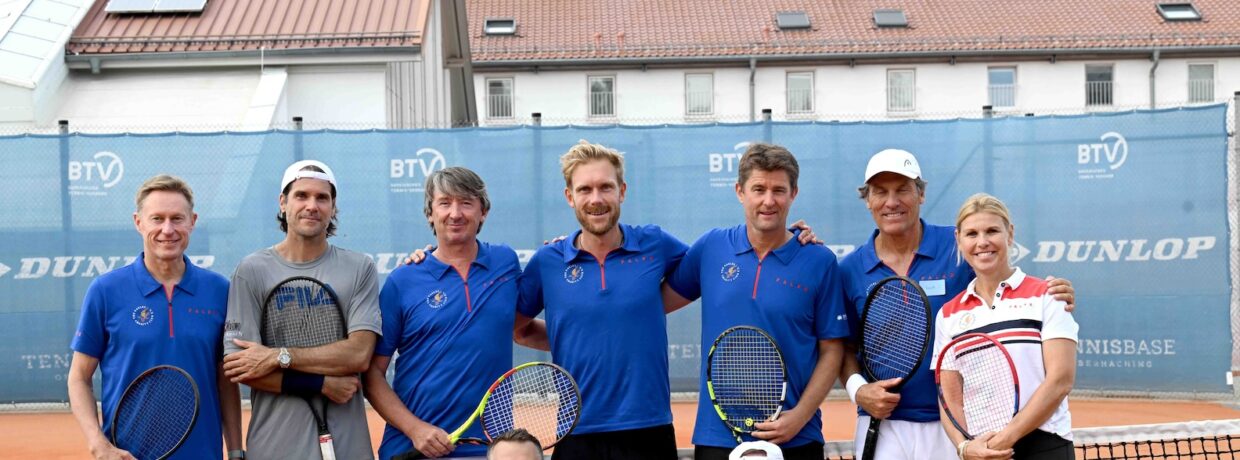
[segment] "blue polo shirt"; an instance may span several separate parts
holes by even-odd
[[[573,375],[582,393],[582,413],[574,432],[578,434],[646,428],[671,423],[666,321],[661,294],[661,282],[679,263],[688,246],[656,226],[620,226],[624,239],[623,244],[599,261],[590,252],[576,250],[574,243],[582,231],[574,232],[569,238],[540,248],[527,265],[521,280],[520,313],[532,318],[544,310],[553,359]]]
[[[512,367],[512,336],[520,268],[516,252],[507,245],[479,242],[477,256],[470,266],[467,281],[451,266],[430,255],[421,264],[399,266],[387,278],[379,297],[382,320],[382,338],[376,343],[375,355],[390,356],[399,351],[395,364],[394,391],[417,418],[451,433],[468,419],[492,383]],[[385,459],[413,448],[411,440],[389,424],[385,428],[378,456]],[[451,453],[452,457],[485,456],[487,447],[463,444]],[[463,436],[485,438],[480,423],[475,423]]]
[[[702,298],[702,357],[698,411],[693,439],[695,445],[722,447],[736,446],[736,439],[714,410],[705,385],[706,354],[716,337],[731,326],[745,325],[759,327],[770,334],[780,349],[788,372],[788,390],[784,409],[795,407],[806,387],[817,363],[819,341],[847,337],[849,333],[843,302],[843,291],[835,255],[823,245],[801,245],[795,237],[760,260],[747,237],[746,226],[710,230],[689,249],[681,265],[668,280],[670,286],[686,299]],[[816,412],[797,435],[784,446],[791,447],[823,441],[820,413]]]
[[[954,233],[955,227],[931,225],[922,220],[923,236],[908,273],[907,277],[918,282],[926,293],[931,303],[933,317],[937,317],[939,311],[945,303],[964,290],[975,275],[972,269],[958,256]],[[841,262],[848,305],[848,314],[854,335],[851,339],[855,344],[860,341],[861,328],[859,323],[868,293],[877,282],[896,273],[879,259],[875,247],[875,239],[879,233],[876,229],[866,244],[846,256]],[[932,349],[928,349],[927,354],[914,376],[903,387],[900,401],[889,419],[919,422],[939,421],[937,393],[930,367]],[[859,407],[858,414],[868,415]]]
[[[144,371],[157,365],[172,365],[184,369],[197,385],[200,399],[196,422],[184,443],[170,459],[203,458],[204,453],[219,459],[223,453],[217,375],[223,352],[222,347],[228,290],[228,282],[223,276],[195,266],[184,256],[185,272],[170,297],[147,270],[141,252],[133,263],[100,276],[92,282],[86,293],[77,330],[70,344],[73,350],[99,359],[102,378],[102,431],[111,440],[112,418],[119,400],[127,386]]]

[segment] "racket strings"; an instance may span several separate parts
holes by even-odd
[[[263,329],[262,334],[264,345],[280,347],[315,347],[339,341],[346,337],[344,321],[335,298],[326,287],[309,280],[299,279],[285,282],[278,286],[269,297],[268,304],[264,309]]]
[[[544,448],[552,446],[572,429],[580,411],[579,393],[571,377],[558,368],[546,365],[535,365],[518,369],[498,384],[492,391],[485,405],[482,415],[483,429],[488,438],[495,438],[515,428],[525,429],[537,439]]]
[[[962,389],[964,424],[970,434],[974,436],[1000,430],[1011,421],[1015,413],[1016,387],[1012,369],[1004,352],[992,343],[985,343],[966,349],[957,349],[944,364],[944,369],[958,371],[962,381]]]
[[[745,432],[753,431],[752,423],[766,421],[779,412],[783,403],[785,375],[782,358],[776,346],[762,333],[752,329],[737,329],[720,338],[711,355],[710,377],[716,405],[723,409],[726,423]]]
[[[907,376],[914,371],[923,356],[928,338],[928,320],[924,298],[904,281],[887,282],[878,287],[879,291],[872,296],[867,307],[862,333],[863,356],[867,366],[875,378],[881,380]]]
[[[116,446],[128,451],[139,459],[152,459],[161,458],[176,448],[192,425],[196,414],[197,395],[192,382],[188,377],[176,370],[168,368],[160,368],[146,374],[134,382],[118,405],[114,430]]]

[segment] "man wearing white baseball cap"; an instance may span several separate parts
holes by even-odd
[[[376,267],[366,255],[330,245],[327,239],[335,234],[337,219],[337,182],[332,170],[320,161],[306,160],[292,164],[283,173],[277,219],[286,236],[281,242],[247,256],[237,265],[230,287],[224,337],[224,370],[228,379],[251,386],[252,412],[247,438],[248,458],[252,460],[295,458],[320,458],[317,426],[303,396],[322,394],[331,402],[324,413],[338,459],[374,459],[372,448],[358,374],[367,368],[381,327]],[[281,282],[295,276],[311,277],[333,288],[347,323],[348,339],[317,347],[272,349],[261,345],[259,312],[267,293]]]
[[[729,455],[729,460],[750,460],[755,459],[778,460],[784,459],[781,449],[775,444],[765,441],[755,441],[751,442],[744,442],[738,445]]]
[[[877,227],[867,242],[840,262],[852,335],[844,357],[840,378],[858,409],[855,439],[856,458],[861,459],[867,431],[872,416],[884,420],[880,428],[874,456],[875,460],[937,458],[956,458],[957,452],[940,425],[937,392],[929,365],[933,351],[929,349],[919,368],[898,393],[888,392],[900,379],[892,379],[870,382],[860,374],[857,351],[861,333],[861,311],[870,288],[883,278],[899,274],[917,281],[931,300],[932,314],[936,315],[945,303],[967,288],[975,273],[957,254],[954,227],[929,224],[920,218],[920,207],[925,201],[926,182],[917,159],[908,151],[893,148],[880,151],[872,156],[866,168],[864,180],[858,191]],[[1048,277],[1051,282],[1050,292],[1073,308],[1074,294],[1070,281]]]

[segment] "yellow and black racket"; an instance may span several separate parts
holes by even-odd
[[[749,434],[756,430],[756,423],[775,420],[783,409],[787,388],[787,371],[780,351],[772,338],[764,330],[750,326],[737,326],[728,329],[716,338],[709,352],[706,375],[708,392],[716,412],[740,442],[742,434]]]

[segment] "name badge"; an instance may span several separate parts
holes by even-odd
[[[938,296],[947,294],[946,293],[945,279],[938,279],[934,280],[923,280],[919,282],[922,289],[926,292],[927,296]]]

